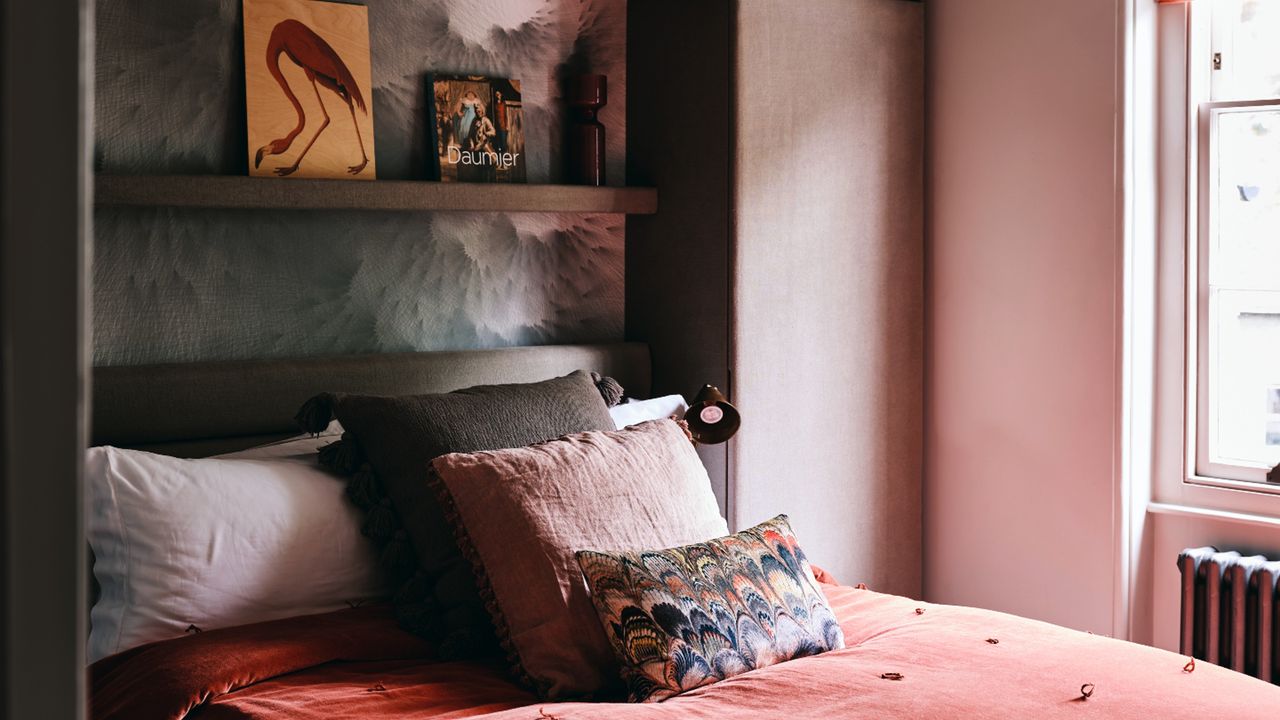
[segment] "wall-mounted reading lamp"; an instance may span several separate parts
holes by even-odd
[[[693,438],[698,444],[716,444],[725,442],[737,432],[741,424],[740,414],[734,406],[730,404],[718,388],[711,385],[704,385],[692,402],[684,417]]]

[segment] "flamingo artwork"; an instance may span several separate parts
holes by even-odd
[[[268,71],[296,112],[296,124],[288,133],[259,147],[254,155],[254,169],[259,169],[266,157],[287,153],[308,123],[304,108],[281,68],[281,57],[286,57],[302,70],[316,96],[322,118],[314,133],[290,164],[272,169],[277,176],[288,176],[297,171],[312,147],[332,122],[319,89],[323,87],[344,101],[349,111],[361,157],[358,163],[346,167],[346,173],[358,176],[370,162],[356,115],[357,110],[367,117],[369,113],[365,98],[353,74],[337,51],[311,27],[296,19],[284,19],[273,26],[266,47],[265,60]]]

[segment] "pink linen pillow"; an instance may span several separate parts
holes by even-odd
[[[582,549],[641,550],[696,543],[728,534],[705,472],[684,430],[673,420],[656,420],[617,431],[585,432],[523,448],[446,455],[433,460],[430,474],[465,556],[472,562],[495,627],[518,675],[546,698],[560,699],[620,690],[619,666],[585,585],[575,552]]]

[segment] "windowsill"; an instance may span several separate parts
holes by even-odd
[[[1182,505],[1156,502],[1151,502],[1146,506],[1149,514],[1210,519],[1280,530],[1280,517],[1230,511],[1209,509]]]
[[[1168,477],[1153,484],[1149,504],[1156,508],[1180,508],[1200,513],[1205,517],[1215,517],[1245,520],[1258,517],[1280,524],[1280,485],[1271,483],[1195,475]]]

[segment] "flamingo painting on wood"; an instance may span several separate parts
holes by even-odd
[[[374,148],[368,23],[366,6],[315,0],[243,0],[249,167],[251,176],[375,179]]]

